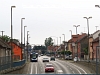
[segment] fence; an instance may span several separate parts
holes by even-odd
[[[13,68],[14,67],[16,67],[21,66],[25,64],[25,60],[17,61],[13,61],[13,63],[11,63],[11,56],[8,56],[4,57],[0,57],[0,71]]]

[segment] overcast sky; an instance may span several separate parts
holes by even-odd
[[[0,0],[0,31],[5,31],[4,34],[10,36],[10,32],[11,18],[11,6],[15,5],[16,7],[17,8],[13,8],[13,18],[12,22],[13,26],[13,38],[21,40],[19,39],[21,39],[20,34],[21,36],[20,30],[21,32],[21,18],[25,18],[25,20],[23,20],[23,26],[25,25],[27,26],[26,31],[29,31],[30,37],[29,41],[31,45],[32,44],[44,44],[45,39],[51,36],[55,36],[58,37],[58,45],[60,42],[60,38],[59,38],[60,36],[62,41],[64,40],[64,36],[61,34],[65,34],[65,40],[68,41],[71,37],[71,32],[68,30],[72,30],[72,33],[75,34],[76,34],[76,30],[74,26],[73,28],[73,25],[81,25],[79,26],[77,31],[79,35],[82,32],[86,32],[87,34],[87,20],[82,17],[88,17],[92,16],[92,19],[89,19],[89,24],[90,32],[91,34],[96,31],[96,28],[95,26],[99,26],[97,29],[99,29],[100,28],[100,8],[96,8],[95,5],[100,5],[100,0]],[[53,39],[57,40],[57,38],[53,37]]]

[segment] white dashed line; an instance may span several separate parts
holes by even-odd
[[[36,66],[36,75],[37,73],[37,64]]]
[[[31,73],[29,74],[32,74],[33,68],[33,63],[31,66]]]
[[[73,74],[75,74],[74,70],[73,72],[72,70]]]

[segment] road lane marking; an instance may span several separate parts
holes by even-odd
[[[27,74],[29,74],[28,71],[29,73],[30,64],[29,62],[28,70]]]
[[[83,69],[77,66],[73,64],[71,65],[74,65],[76,67],[77,67],[82,70],[85,74],[87,74]],[[70,62],[70,64],[71,64],[71,63]]]
[[[63,71],[61,70],[57,70],[57,74],[63,74]]]
[[[75,72],[73,70],[72,72],[75,74]]]
[[[37,73],[37,64],[36,66],[36,75]]]
[[[32,74],[33,68],[33,64],[32,62],[31,69],[31,73],[29,74]]]
[[[77,68],[73,67],[76,69],[77,69],[77,71],[81,74],[82,74]],[[69,64],[70,66],[71,63],[66,62]],[[60,61],[62,62],[66,63],[64,61]],[[72,63],[72,65],[73,65],[73,64]]]
[[[67,72],[65,73],[69,73],[70,74],[69,70],[63,65],[60,63],[56,61],[56,63],[57,63],[63,67],[63,69]]]

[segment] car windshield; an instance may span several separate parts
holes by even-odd
[[[49,59],[47,58],[42,58],[45,59]]]
[[[46,65],[46,67],[53,67],[53,65]]]

